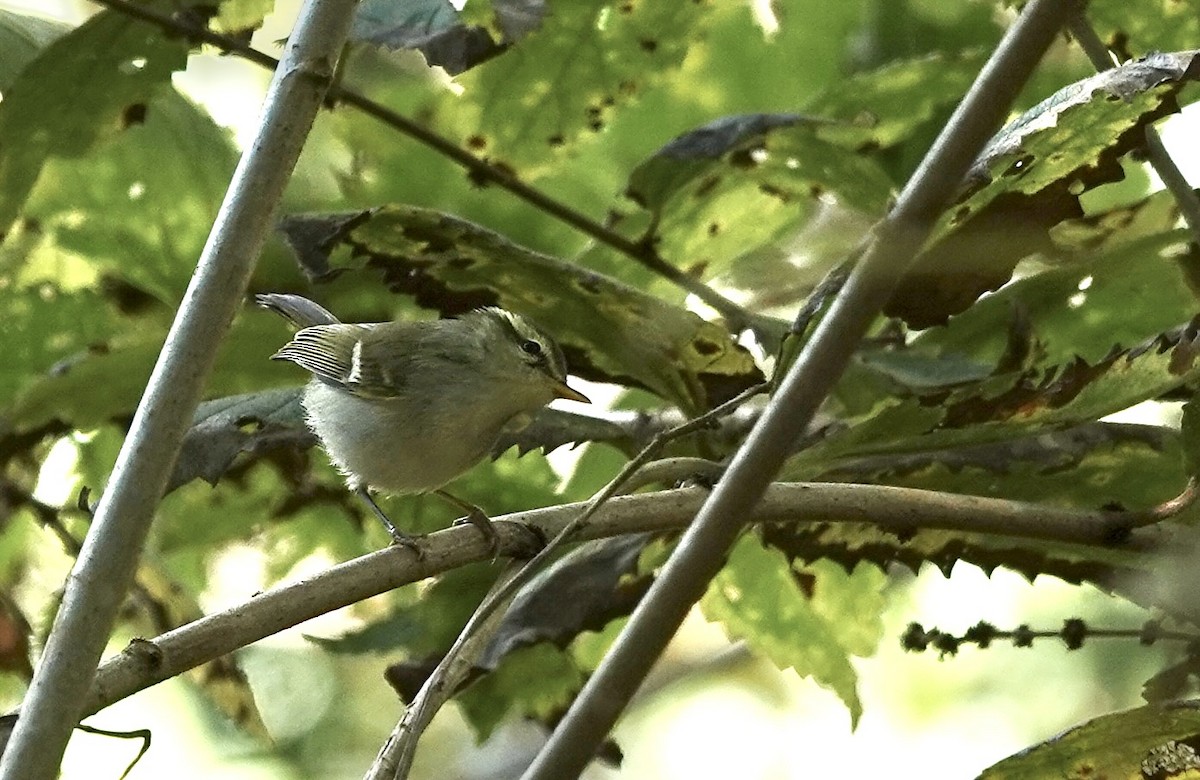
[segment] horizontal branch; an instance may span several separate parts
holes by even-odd
[[[390,547],[338,565],[308,579],[269,590],[236,607],[203,618],[150,640],[138,640],[100,667],[84,708],[89,715],[152,685],[310,619],[413,582],[493,557],[493,549],[470,527],[454,527],[430,535],[419,542],[425,554],[420,561],[405,547]],[[777,483],[771,486],[746,522],[797,522],[819,517],[819,522],[863,522],[903,534],[924,528],[947,530],[1146,551],[1156,548],[1156,529],[1129,530],[1163,514],[1157,509],[1141,512],[1075,510],[993,498],[957,495],[899,487],[834,483]],[[580,540],[640,532],[678,530],[690,523],[708,494],[703,488],[692,487],[612,498],[576,536]],[[530,541],[524,523],[550,539],[582,511],[584,504],[575,503],[496,517],[502,555],[528,554]]]

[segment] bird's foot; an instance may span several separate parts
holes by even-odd
[[[426,554],[415,538],[400,531],[378,505],[371,496],[365,487],[360,487],[353,491],[362,498],[380,521],[387,531],[392,540],[392,544],[406,547],[414,553],[418,562],[422,560]]]
[[[401,546],[410,550],[415,554],[417,561],[423,560],[425,556],[424,548],[420,544],[417,538],[403,533],[393,527],[389,532],[393,546]]]
[[[500,548],[500,541],[498,532],[495,525],[484,511],[477,506],[473,506],[468,511],[467,515],[454,521],[453,526],[460,526],[468,523],[479,529],[487,544],[493,561],[497,558]]]
[[[488,545],[493,562],[498,556],[500,547],[499,536],[494,524],[484,510],[474,504],[458,498],[452,494],[440,489],[432,492],[447,502],[466,512],[465,516],[454,521],[454,526],[470,523],[479,529]]]

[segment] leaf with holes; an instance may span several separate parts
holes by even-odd
[[[400,4],[389,0],[364,0],[356,9],[350,35],[351,40],[368,42],[393,50],[414,49],[421,52],[429,64],[443,67],[450,75],[456,75],[503,52],[505,47],[496,41],[485,27],[464,22],[453,5],[446,0],[422,0]],[[539,5],[531,9],[539,21],[545,8]],[[506,43],[512,43],[519,35],[506,36]]]
[[[228,469],[236,457],[244,452],[258,453],[277,447],[303,448],[313,445],[315,439],[305,426],[299,388],[284,388],[217,399],[201,404],[194,415],[193,424],[186,435],[172,475],[168,483],[167,492],[198,478],[214,485]]]
[[[986,52],[978,49],[964,52],[940,52],[914,59],[893,62],[873,70],[849,75],[805,106],[806,112],[833,121],[817,130],[820,137],[846,147],[866,151],[891,148],[907,140],[920,128],[947,114],[962,98],[986,59]]]
[[[926,452],[1005,441],[1039,431],[1088,423],[1179,387],[1200,377],[1200,319],[1127,349],[1116,348],[1093,364],[1079,357],[1066,364],[1007,373],[924,399],[912,398],[897,402],[883,400],[857,423],[832,432],[812,446],[789,459],[781,473],[787,479],[808,478],[847,458]]]
[[[1144,236],[1132,236],[1132,228],[1127,234],[1106,239],[1107,248],[1097,247],[1073,262],[1025,278],[980,301],[942,327],[926,329],[913,340],[911,352],[941,359],[958,359],[995,367],[1014,349],[1012,328],[1019,313],[1020,338],[1037,352],[1036,362],[1044,366],[1067,363],[1078,357],[1093,363],[1103,359],[1113,348],[1128,347],[1151,338],[1200,312],[1200,299],[1189,281],[1200,255],[1185,231],[1166,229]]]
[[[282,228],[306,272],[315,278],[350,271],[381,273],[383,283],[395,292],[413,295],[419,305],[452,315],[483,305],[498,305],[530,317],[553,334],[566,353],[571,371],[585,378],[644,387],[693,411],[715,404],[758,382],[761,376],[751,357],[722,327],[614,280],[513,244],[500,235],[463,220],[431,210],[395,205],[357,214],[297,216],[286,219]],[[333,265],[330,255],[339,248],[351,248],[353,257]]]
[[[103,11],[48,45],[26,66],[5,92],[0,107],[0,231],[6,230],[18,213],[48,158],[80,156],[96,144],[144,121],[147,104],[157,91],[169,85],[172,72],[185,68],[189,43],[184,39],[165,36],[154,27],[112,11]],[[103,81],[103,90],[95,87]]]
[[[884,311],[920,328],[940,323],[969,306],[982,293],[1006,283],[1016,262],[1033,253],[1055,253],[1048,231],[1060,222],[1083,215],[1078,196],[1101,185],[1123,179],[1120,157],[1143,146],[1144,128],[1153,121],[1177,110],[1175,97],[1184,84],[1200,76],[1200,59],[1195,51],[1156,54],[1068,86],[1010,123],[991,140],[970,169],[963,188],[935,228],[932,238],[893,295]]]
[[[719,279],[722,285],[771,299],[754,303],[757,308],[785,305],[803,296],[833,262],[843,259],[885,207],[893,188],[891,180],[873,160],[820,138],[823,120],[792,114],[755,114],[726,117],[679,136],[633,170],[624,195],[632,202],[615,206],[615,226],[633,239],[651,240],[663,258],[704,279]]]
[[[604,129],[612,111],[671,74],[681,63],[689,47],[688,31],[708,12],[703,3],[661,3],[636,0],[589,0],[553,6],[538,28],[506,52],[470,70],[457,80],[467,100],[448,99],[441,104],[443,128],[457,127],[472,148],[517,170],[524,177],[533,176],[557,153],[587,135],[597,135]]]

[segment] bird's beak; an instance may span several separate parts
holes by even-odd
[[[586,396],[570,387],[564,382],[559,382],[554,386],[553,391],[556,397],[575,401],[583,403],[591,403],[590,399]]]

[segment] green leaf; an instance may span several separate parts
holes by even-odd
[[[459,13],[448,0],[414,0],[400,4],[389,0],[365,0],[357,6],[349,40],[369,42],[392,50],[413,49],[421,51],[429,65],[442,66],[450,75],[456,75],[504,51],[485,28],[460,22]]]
[[[986,52],[978,48],[963,52],[936,52],[914,59],[894,61],[873,70],[853,74],[837,82],[805,106],[805,112],[829,119],[842,120],[817,129],[818,136],[850,148],[887,149],[907,141],[915,132],[945,114],[961,100],[986,59]]]
[[[1133,203],[1116,207],[1075,219],[1066,220],[1051,228],[1050,236],[1055,245],[1066,257],[1067,262],[1085,259],[1091,255],[1110,252],[1122,245],[1170,232],[1179,224],[1180,214],[1177,202],[1169,190],[1163,189]]]
[[[100,345],[120,330],[122,324],[111,310],[108,301],[92,290],[62,291],[46,284],[33,290],[4,286],[0,291],[0,308],[4,313],[4,331],[10,334],[20,334],[19,338],[6,339],[5,370],[0,373],[0,409],[7,409],[23,391],[43,374],[68,371],[76,356],[93,346]],[[0,278],[9,281],[10,277],[0,274]]]
[[[35,58],[39,52],[54,40],[71,29],[67,24],[30,15],[20,14],[0,7],[0,92],[7,92],[11,84],[28,62]]]
[[[535,175],[537,166],[586,135],[600,133],[614,109],[661,80],[681,63],[690,43],[688,32],[704,15],[707,7],[700,3],[661,3],[644,0],[590,0],[554,5],[541,26],[509,51],[470,71],[458,80],[469,100],[456,100],[448,106],[454,117],[446,123],[461,128],[471,147],[520,171],[523,176]]]
[[[1094,259],[1057,268],[1011,283],[943,326],[923,331],[904,350],[868,351],[859,356],[839,385],[838,398],[845,406],[842,419],[851,425],[796,456],[785,473],[809,475],[834,459],[877,452],[926,451],[1020,437],[1040,426],[1061,427],[1085,423],[1158,396],[1190,381],[1196,370],[1191,357],[1194,339],[1190,326],[1170,327],[1194,316],[1200,306],[1187,281],[1192,262],[1186,232],[1176,231],[1114,244]]]
[[[1129,3],[1122,0],[1090,0],[1087,7],[1087,18],[1106,45],[1124,59],[1141,56],[1154,51],[1173,51],[1194,46],[1200,37],[1200,3],[1195,0],[1155,0],[1149,3]]]
[[[1127,146],[1137,143],[1130,135],[1130,128],[1142,128],[1145,123],[1177,110],[1171,99],[1187,82],[1197,78],[1195,50],[1149,56],[1101,73],[1060,90],[1008,124],[988,142],[967,175],[967,194],[938,227],[942,232],[960,224],[1004,193],[1034,194],[1098,161],[1100,156],[1122,140]]]
[[[1132,509],[1149,508],[1178,494],[1186,481],[1179,434],[1169,428],[1096,423],[1086,426],[994,444],[893,457],[869,458],[846,462],[820,476],[824,479],[848,480],[932,490],[958,494],[1000,497],[1015,500],[1089,509],[1120,506]]]
[[[1185,701],[1166,705],[1153,705],[1102,716],[1067,731],[991,766],[980,775],[980,780],[1058,780],[1062,778],[1102,777],[1123,778],[1192,778],[1200,768],[1196,749],[1200,742],[1200,702]]]
[[[1155,55],[1105,72],[1066,87],[1013,121],[992,139],[973,165],[964,187],[935,228],[931,241],[895,292],[884,312],[919,327],[943,323],[948,316],[964,310],[982,293],[1007,282],[1017,261],[1033,253],[1054,253],[1048,232],[1057,223],[1083,215],[1078,196],[1103,184],[1121,180],[1125,176],[1118,161],[1125,153],[1142,148],[1146,125],[1178,109],[1174,98],[1185,83],[1200,75],[1200,59],[1192,51]]]
[[[1170,391],[1200,377],[1200,318],[1128,349],[1116,348],[1094,364],[1078,358],[1067,364],[998,376],[953,392],[936,406],[910,399],[888,407],[847,430],[830,435],[815,446],[793,457],[783,472],[803,474],[830,464],[836,458],[887,453],[917,452],[1002,441],[1046,429],[1063,428],[1095,420]]]
[[[584,681],[583,673],[576,667],[569,655],[549,644],[539,644],[508,655],[495,671],[479,679],[456,697],[464,715],[475,731],[478,741],[486,740],[510,712],[544,721],[565,709]]]
[[[140,398],[162,346],[166,331],[157,332],[152,328],[142,328],[143,333],[131,334],[99,351],[86,353],[26,386],[10,408],[8,421],[15,432],[34,430],[54,421],[78,430],[91,430],[111,420],[131,416]],[[213,395],[247,392],[286,372],[268,360],[275,337],[275,325],[264,318],[245,318],[236,323],[221,346],[215,368],[207,389]]]
[[[1103,508],[1147,509],[1177,495],[1186,483],[1179,437],[1172,429],[1099,423],[1065,431],[1045,432],[1005,443],[847,460],[824,472],[817,468],[803,476],[810,479],[892,485],[963,495],[975,495],[1093,510]],[[799,561],[830,559],[850,569],[867,560],[883,568],[897,562],[917,571],[926,563],[936,564],[947,576],[958,561],[972,563],[989,572],[1001,566],[1032,579],[1046,573],[1072,583],[1088,582],[1146,604],[1162,596],[1148,596],[1146,575],[1159,571],[1161,559],[1115,546],[1101,548],[925,528],[904,535],[859,523],[820,523],[768,526],[762,534],[769,543]],[[1191,522],[1198,512],[1192,508],[1180,521]]]
[[[804,251],[790,246],[799,230],[822,216],[826,221],[833,205],[866,221],[883,213],[894,184],[874,161],[821,139],[815,119],[783,114],[726,117],[676,138],[638,166],[631,175],[625,194],[646,211],[623,216],[616,226],[635,238],[650,237],[663,258],[707,279],[732,274],[734,286],[755,290],[778,285],[776,277],[765,277],[760,265],[775,258],[768,249]],[[783,274],[793,277],[806,262],[784,262]]]
[[[260,28],[264,19],[274,8],[274,0],[221,0],[219,10],[214,20],[214,28],[227,34],[243,33]]]
[[[755,536],[746,533],[734,547],[726,565],[713,580],[701,602],[701,609],[709,620],[720,621],[731,638],[742,639],[781,669],[792,668],[801,676],[812,676],[817,683],[835,692],[850,709],[852,723],[857,724],[862,708],[857,691],[857,677],[848,654],[875,644],[865,634],[837,625],[847,619],[841,610],[863,596],[863,588],[878,587],[878,574],[864,574],[848,589],[838,592],[855,578],[831,578],[827,581],[812,571],[810,578],[801,573],[800,581],[785,557],[776,550],[764,548]],[[825,588],[831,588],[831,595],[821,597],[821,607],[801,586],[802,581],[813,594]]]
[[[1154,560],[1123,551],[943,530],[921,529],[901,537],[893,531],[883,531],[871,524],[815,522],[792,526],[772,526],[764,530],[763,541],[798,562],[828,560],[854,571],[864,562],[884,571],[895,565],[904,566],[916,575],[931,563],[947,578],[959,562],[971,563],[989,574],[999,567],[1016,572],[1032,581],[1040,575],[1050,575],[1072,584],[1089,583],[1107,592],[1119,592],[1138,603],[1149,603],[1160,597],[1147,588],[1147,576],[1154,571]]]
[[[885,590],[888,580],[887,575],[877,567],[865,562],[848,571],[832,561],[816,561],[798,570],[801,579],[811,582],[810,604],[815,614],[824,620],[831,635],[851,655],[866,657],[874,655],[884,632],[882,616],[886,605]]]
[[[1193,477],[1200,476],[1200,412],[1194,399],[1184,404],[1182,412],[1181,432],[1183,447],[1183,452],[1188,474]]]
[[[1046,367],[1066,363],[1077,357],[1097,363],[1116,348],[1130,347],[1187,320],[1200,309],[1200,301],[1189,283],[1188,268],[1196,262],[1185,231],[1163,230],[1144,238],[1126,237],[1106,250],[1090,253],[1084,262],[1076,262],[1026,277],[985,298],[942,327],[928,329],[914,338],[913,349],[923,354],[996,366],[1008,349],[1015,310],[1019,310],[1029,333],[1024,338],[1036,344],[1037,364]]]
[[[173,89],[161,89],[143,107],[144,115],[139,122],[95,148],[81,151],[80,156],[48,160],[23,211],[22,218],[36,222],[47,254],[77,258],[93,273],[110,280],[119,279],[161,301],[173,304],[181,298],[214,220],[237,159],[228,132],[216,126],[211,117]]]
[[[394,205],[353,215],[291,217],[283,228],[307,273],[318,277],[350,269],[381,271],[384,283],[391,291],[414,295],[418,304],[451,315],[482,305],[495,304],[528,316],[552,333],[567,355],[572,372],[586,378],[642,386],[691,410],[703,408],[755,383],[761,376],[750,355],[721,327],[614,280],[510,243],[502,236],[462,220],[430,210]],[[330,266],[330,254],[344,246],[353,249],[352,259]]]
[[[53,157],[76,157],[144,120],[147,103],[158,90],[169,84],[171,73],[185,67],[189,43],[185,39],[167,37],[154,27],[111,11],[104,11],[45,47],[5,92],[0,108],[0,230],[6,230],[18,213],[46,161]]]

